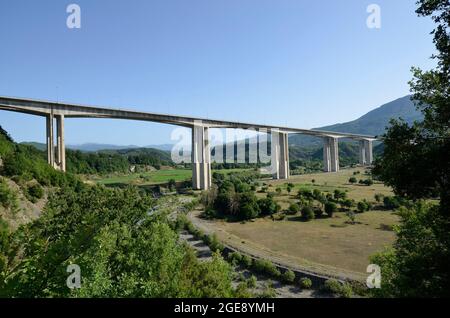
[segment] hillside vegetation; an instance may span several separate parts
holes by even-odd
[[[57,171],[50,167],[42,157],[41,152],[33,147],[14,143],[4,130],[0,129],[0,196],[2,208],[13,209],[15,204],[22,200],[11,184],[20,185],[21,192],[30,194],[30,199],[48,192],[48,199],[39,218],[21,225],[17,230],[12,228],[0,213],[0,297],[225,297],[240,296],[231,284],[231,267],[219,255],[215,255],[210,262],[199,262],[192,249],[179,241],[174,225],[166,216],[177,208],[190,209],[181,203],[164,208],[164,199],[154,199],[136,188],[114,189],[84,184],[74,175]],[[68,268],[72,264],[78,265],[81,271],[81,288],[71,289],[67,286]]]

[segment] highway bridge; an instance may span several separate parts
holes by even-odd
[[[121,109],[73,104],[29,99],[5,97],[0,97],[0,110],[4,110],[29,114],[46,118],[47,152],[48,163],[58,170],[66,171],[64,128],[64,118],[106,118],[155,122],[186,127],[192,129],[192,152],[191,150],[193,173],[192,183],[194,189],[207,190],[211,185],[211,151],[209,143],[209,129],[213,128],[234,129],[249,129],[267,132],[271,132],[271,158],[273,175],[274,179],[289,179],[289,155],[288,138],[289,134],[303,134],[322,138],[324,142],[324,172],[338,172],[339,168],[338,139],[347,138],[358,140],[360,148],[359,155],[361,165],[371,165],[373,160],[372,143],[378,139],[374,136],[347,133],[305,129],[290,127],[285,127],[230,121],[208,119],[189,116],[172,115]]]

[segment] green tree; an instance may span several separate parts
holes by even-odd
[[[397,234],[398,238],[392,250],[377,256],[375,261],[382,267],[383,276],[381,293],[385,296],[433,297],[450,295],[450,276],[448,268],[450,268],[450,202],[450,51],[450,0],[419,0],[416,13],[420,16],[431,16],[436,25],[433,34],[437,52],[433,57],[437,62],[436,69],[425,71],[413,67],[413,78],[410,83],[413,99],[417,106],[424,114],[424,121],[409,125],[403,121],[393,121],[384,136],[384,154],[375,163],[373,174],[386,184],[392,187],[399,197],[416,200],[426,198],[439,198],[439,205],[431,207],[419,203],[416,207],[400,208],[402,221]]]
[[[324,210],[325,208],[325,213],[330,217],[334,216],[333,215],[337,210],[337,205],[333,202],[326,202],[325,205]]]

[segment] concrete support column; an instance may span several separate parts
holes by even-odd
[[[323,157],[324,163],[324,172],[338,172],[339,170],[339,157],[338,142],[338,138],[330,137],[324,137]]]
[[[364,140],[360,140],[359,143],[359,161],[360,165],[366,165],[366,155],[365,142]]]
[[[364,141],[365,145],[365,157],[366,165],[371,165],[373,162],[373,144],[372,140],[366,140]]]
[[[53,118],[53,114],[50,114],[46,116],[46,134],[47,154],[47,158],[48,164],[52,166],[53,167],[55,166],[54,147],[54,139]]]
[[[331,164],[331,171],[334,172],[339,172],[339,157],[338,142],[338,138],[330,138],[330,144]]]
[[[373,142],[370,140],[361,140],[359,141],[360,163],[362,165],[371,165],[373,161]]]
[[[57,157],[57,164],[60,170],[65,172],[66,170],[65,148],[64,131],[64,115],[56,115],[57,135],[57,153],[56,151]]]
[[[192,129],[192,164],[193,174],[192,183],[193,189],[202,190],[208,190],[211,186],[212,182],[211,175],[211,164],[210,162],[211,158],[209,140],[209,132],[207,127],[199,126],[195,125]]]
[[[323,140],[324,143],[323,148],[323,156],[324,168],[324,172],[331,172],[331,160],[330,145],[330,141],[328,137],[324,137]]]
[[[273,178],[276,179],[289,179],[290,174],[289,163],[289,152],[288,137],[288,133],[283,133],[276,131],[272,131],[271,138],[271,154]]]

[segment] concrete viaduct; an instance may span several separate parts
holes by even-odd
[[[104,118],[134,120],[155,122],[169,124],[191,128],[192,132],[192,158],[193,176],[192,181],[194,189],[207,190],[211,185],[211,165],[210,161],[211,155],[209,141],[209,129],[214,128],[249,129],[255,129],[265,131],[277,131],[278,133],[272,135],[271,157],[273,174],[274,179],[289,179],[289,157],[288,134],[303,134],[323,138],[324,144],[323,150],[324,172],[339,172],[338,138],[347,138],[358,140],[360,148],[359,156],[361,165],[369,165],[373,162],[372,143],[377,138],[373,136],[286,127],[280,127],[229,121],[216,120],[173,115],[151,113],[129,110],[116,109],[27,99],[4,97],[0,97],[0,109],[46,117],[47,147],[47,153],[48,163],[55,168],[66,172],[64,133],[64,118]],[[54,124],[56,119],[56,145]]]

